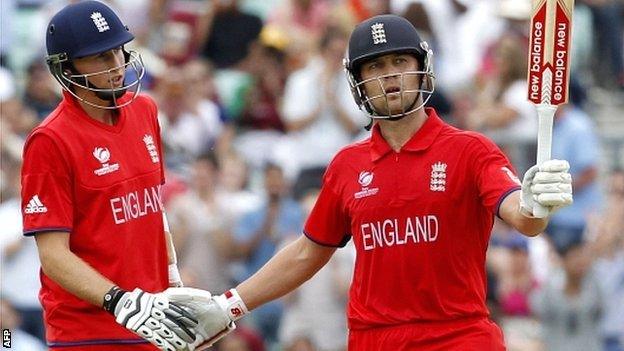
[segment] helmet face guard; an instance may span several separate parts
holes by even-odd
[[[392,15],[380,15],[369,18],[357,25],[351,35],[346,57],[343,62],[349,85],[355,102],[361,110],[367,113],[370,118],[396,120],[424,107],[431,97],[435,88],[435,80],[432,61],[433,53],[426,42],[422,40],[413,25],[403,17]],[[360,72],[363,63],[382,56],[391,54],[410,54],[416,58],[419,64],[419,70],[409,71],[377,76],[363,81]],[[386,93],[386,82],[388,78],[398,78],[400,85],[400,91],[396,92]],[[398,95],[401,100],[401,111],[390,111],[390,98],[394,99]],[[371,96],[366,92],[365,85],[370,86],[377,83],[381,93]],[[417,87],[406,86],[406,81],[412,80],[416,77],[419,82]],[[380,100],[385,106],[385,110],[379,105]]]
[[[125,63],[119,66],[97,72],[81,74],[70,68],[71,62],[66,55],[60,54],[47,56],[46,61],[53,76],[62,87],[78,100],[96,108],[107,109],[116,109],[127,105],[134,101],[140,92],[142,85],[142,79],[145,74],[145,68],[140,54],[134,51],[124,51]],[[109,105],[101,105],[78,96],[75,87],[93,92],[100,100],[110,101]],[[124,69],[124,83],[119,87],[114,87],[112,83],[112,77],[117,70]],[[105,76],[110,83],[110,87],[99,87],[89,82],[89,79],[98,76]],[[120,104],[119,99],[129,90],[133,92],[132,97]],[[127,77],[131,77],[131,81],[127,83]],[[68,70],[73,72],[68,74]]]
[[[352,94],[357,105],[372,118],[377,119],[391,119],[400,118],[405,116],[424,107],[431,97],[435,89],[435,79],[431,62],[432,51],[428,49],[427,54],[424,60],[419,60],[419,62],[424,62],[425,70],[411,71],[382,75],[364,80],[358,80],[359,72],[354,73],[350,69],[345,68]],[[385,79],[394,77],[398,77],[400,82],[400,92],[386,93]],[[401,102],[402,110],[397,113],[392,113],[390,106],[389,97],[399,95]],[[420,83],[417,89],[408,89],[405,84],[406,77],[412,76],[418,78]],[[379,85],[380,94],[370,96],[366,92],[365,85],[375,82]],[[385,105],[385,113],[376,109],[373,103],[378,101],[382,101]],[[407,106],[408,100],[413,97],[413,102]],[[425,41],[423,46],[427,47]]]

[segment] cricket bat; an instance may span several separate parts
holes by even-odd
[[[558,105],[567,103],[568,99],[572,17],[574,6],[574,0],[532,0],[533,9],[531,18],[528,67],[528,99],[535,104],[538,115],[537,160],[538,166],[551,158],[551,150],[553,119]],[[543,218],[547,216],[548,210],[537,203],[534,209],[534,217]]]

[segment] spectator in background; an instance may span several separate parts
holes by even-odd
[[[487,82],[483,90],[477,99],[476,105],[468,116],[467,125],[468,129],[482,131],[496,142],[511,159],[520,174],[524,172],[533,162],[532,150],[534,150],[537,130],[537,120],[534,106],[526,98],[527,86],[526,80],[527,64],[527,56],[525,47],[519,46],[517,36],[502,36],[495,49],[495,65],[497,69],[497,73],[491,81]]]
[[[285,311],[279,334],[281,342],[287,349],[298,350],[305,349],[302,344],[307,340],[315,351],[335,351],[346,350],[347,342],[347,324],[345,308],[355,260],[355,246],[350,242],[343,250],[338,250],[326,265],[309,280],[304,283],[296,290],[285,297]],[[307,190],[301,202],[306,217],[311,211],[318,196],[319,188]],[[293,240],[286,239],[282,245],[286,244]]]
[[[209,59],[218,69],[233,68],[248,56],[250,46],[258,37],[262,28],[262,20],[257,16],[243,12],[239,7],[239,0],[216,0],[207,2],[208,10],[205,21],[203,25],[206,30],[202,39],[204,44],[201,50],[201,55],[205,58]]]
[[[201,45],[203,44],[202,39],[206,34],[206,26],[212,18],[214,5],[215,1],[209,0],[190,1],[180,0],[152,0],[152,18],[162,23],[158,36],[153,40],[159,47],[160,56],[170,64],[175,65],[182,65],[196,57]]]
[[[286,130],[279,109],[279,104],[284,91],[284,87],[286,79],[286,73],[284,65],[285,59],[285,52],[272,43],[261,40],[252,45],[249,62],[253,62],[248,68],[252,78],[252,84],[246,91],[241,117],[237,121],[237,128],[240,133],[234,144],[238,152],[249,162],[252,167],[258,169],[268,162],[272,153],[273,147]],[[264,28],[262,33],[278,30],[274,28]],[[267,35],[261,35],[262,39]]]
[[[12,307],[8,301],[3,298],[0,301],[0,327],[3,331],[8,330],[11,334],[11,344],[10,350],[15,351],[43,351],[47,349],[44,344],[34,337],[20,329],[19,330],[20,321],[20,317],[17,311]]]
[[[0,195],[0,222],[2,226],[0,230],[1,243],[0,248],[0,267],[2,267],[2,275],[1,294],[12,306],[21,317],[20,329],[45,342],[45,330],[43,320],[43,311],[38,296],[41,285],[39,281],[39,256],[36,243],[22,235],[20,188],[20,178],[21,160],[3,153],[2,158],[2,191]]]
[[[243,327],[237,325],[236,330],[228,335],[216,345],[215,344],[216,351],[266,351],[261,336],[259,335],[253,330]]]
[[[167,152],[167,166],[175,170],[187,167],[194,158],[216,145],[223,129],[218,106],[212,101],[199,98],[188,89],[188,83],[194,81],[183,68],[170,67],[162,77],[157,86],[156,97],[160,107],[160,114],[159,118],[161,125],[164,146]]]
[[[602,71],[604,79],[600,79],[600,77],[595,77],[596,82],[614,82],[611,77],[615,77],[615,83],[620,89],[624,89],[624,34],[623,19],[624,3],[619,0],[582,0],[582,2],[588,5],[593,15],[595,31],[597,35],[597,51],[606,53],[608,58],[598,66],[605,66],[610,69],[606,71]]]
[[[180,271],[183,278],[187,285],[213,291],[225,291],[231,283],[227,266],[230,250],[230,236],[229,229],[232,225],[227,213],[227,203],[217,196],[219,186],[218,181],[218,162],[214,154],[209,153],[200,155],[194,162],[192,166],[190,186],[186,192],[173,198],[167,207],[171,228],[177,234],[173,236],[175,246],[178,250]]]
[[[219,201],[228,204],[228,213],[233,223],[237,222],[241,216],[251,211],[257,210],[261,205],[261,200],[259,196],[250,190],[250,177],[247,163],[240,155],[235,152],[229,152],[220,158],[219,179],[220,188],[218,190]]]
[[[598,279],[592,270],[592,259],[587,245],[579,240],[555,247],[562,260],[562,270],[554,270],[545,284],[534,292],[531,298],[532,311],[543,321],[543,340],[546,350],[559,351],[600,351],[602,346],[600,331],[601,314],[604,307]]]
[[[290,197],[288,185],[281,168],[273,164],[267,164],[264,171],[264,186],[266,193],[263,206],[244,215],[237,224],[234,233],[235,244],[233,246],[237,256],[245,260],[246,270],[245,279],[250,276],[263,266],[274,254],[280,242],[286,238],[300,234],[304,218],[300,205]],[[259,330],[269,343],[277,342],[278,331],[282,312],[282,302],[274,301],[259,308],[254,314],[254,320]]]
[[[575,198],[573,204],[559,211],[553,215],[546,230],[547,233],[557,246],[566,246],[568,242],[579,241],[585,230],[588,217],[601,211],[602,197],[599,187],[598,179],[599,144],[593,123],[587,114],[573,105],[560,106],[555,115],[552,143],[552,158],[564,158],[569,161]]]
[[[529,299],[529,295],[535,286],[535,281],[533,280],[528,253],[528,240],[518,233],[514,233],[501,244],[508,250],[508,264],[503,274],[500,278],[497,292],[500,305],[503,315],[513,317],[526,317],[530,315]]]
[[[273,12],[269,14],[268,23],[273,24],[284,30],[288,31],[293,40],[298,42],[310,52],[313,51],[324,32],[327,26],[331,8],[328,0],[283,0],[281,6],[276,7]]]
[[[348,83],[345,78],[341,62],[345,52],[348,38],[347,34],[334,27],[328,27],[322,36],[318,56],[311,60],[306,67],[291,74],[286,83],[283,101],[282,112],[288,135],[276,151],[276,156],[288,175],[295,177],[301,172],[304,177],[308,171],[316,177],[339,149],[349,143],[367,122],[365,116],[353,102]]]
[[[55,82],[49,73],[47,68],[42,61],[36,60],[29,65],[27,73],[28,73],[23,101],[26,106],[36,112],[38,120],[42,120],[56,108],[61,99]]]
[[[598,228],[595,246],[595,253],[598,257],[596,264],[596,274],[603,293],[605,307],[601,324],[601,330],[603,339],[604,351],[624,351],[624,214],[624,172],[616,169],[610,176],[610,183],[605,213],[597,218],[591,227]]]
[[[213,111],[211,120],[215,123],[214,112],[216,106],[218,113],[218,120],[222,127],[218,137],[215,139],[213,147],[218,157],[220,157],[229,151],[231,147],[232,139],[235,133],[234,125],[230,124],[230,119],[222,103],[218,92],[215,85],[213,65],[210,62],[202,59],[193,59],[182,66],[183,74],[187,81],[188,86],[187,91],[189,95],[191,106],[199,106],[204,109],[210,108]]]

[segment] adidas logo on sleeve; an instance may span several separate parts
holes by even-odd
[[[26,214],[45,213],[46,213],[47,209],[43,203],[39,199],[38,195],[34,195],[29,202],[24,210],[25,215]]]

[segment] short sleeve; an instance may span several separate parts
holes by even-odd
[[[472,169],[475,171],[475,180],[481,204],[493,214],[498,216],[499,206],[506,197],[513,192],[520,189],[521,183],[517,176],[515,171],[508,159],[498,147],[491,141],[481,136],[474,141],[468,151],[472,158],[473,165]]]
[[[320,245],[334,247],[343,247],[350,239],[350,222],[341,198],[332,188],[331,165],[324,177],[322,188],[315,204],[304,226],[304,234],[311,240]]]
[[[73,203],[71,173],[70,168],[57,145],[49,136],[40,133],[34,135],[27,141],[24,151],[24,159],[21,177],[21,186],[23,230],[23,235],[32,235],[38,232],[51,231],[58,231],[71,232],[73,223]]]

